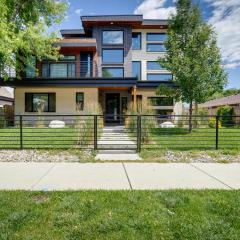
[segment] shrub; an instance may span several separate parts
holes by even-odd
[[[219,107],[217,111],[217,115],[221,116],[219,118],[221,122],[222,126],[226,127],[235,125],[234,118],[234,111],[233,107],[229,106],[221,106],[223,107]]]
[[[212,117],[209,122],[209,127],[212,128],[216,128],[216,118],[214,117]],[[222,126],[220,120],[218,123],[218,128],[221,128]]]

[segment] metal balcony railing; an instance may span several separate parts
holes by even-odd
[[[98,72],[97,65],[95,61],[57,61],[59,62],[53,61],[46,61],[48,62],[43,62],[38,65],[38,70],[39,72],[38,77],[45,78],[83,78],[96,77],[98,76]],[[28,77],[28,74],[26,74],[26,77]]]

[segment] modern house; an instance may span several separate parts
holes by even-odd
[[[161,67],[157,61],[157,59],[166,53],[164,45],[168,23],[166,20],[155,20],[143,19],[143,15],[109,15],[105,16],[81,16],[82,29],[73,29],[61,30],[62,38],[56,43],[60,48],[60,52],[63,57],[58,61],[51,61],[47,59],[41,62],[34,62],[38,70],[37,73],[30,67],[26,68],[25,74],[21,80],[15,79],[1,84],[3,85],[9,85],[15,88],[15,114],[37,114],[40,105],[44,114],[60,114],[64,115],[82,113],[93,113],[92,109],[96,109],[99,105],[106,116],[106,121],[119,121],[119,116],[125,113],[127,108],[131,105],[135,110],[141,107],[143,102],[150,104],[150,108],[155,109],[157,114],[181,114],[182,110],[182,103],[174,103],[173,99],[162,96],[156,96],[155,90],[160,84],[164,84],[175,87],[172,74]]]

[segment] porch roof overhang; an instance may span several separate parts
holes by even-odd
[[[176,88],[177,87],[175,83],[172,81],[152,81],[146,80],[148,81],[137,81],[137,88],[156,88],[160,86],[162,84],[166,85],[167,86],[172,88]]]
[[[3,80],[5,79],[0,79],[0,86],[21,87],[126,87],[130,88],[136,86],[137,84],[137,78],[133,77],[127,77],[123,78],[25,78],[19,79],[13,78],[6,81]]]

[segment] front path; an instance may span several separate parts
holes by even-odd
[[[199,163],[186,164],[186,163],[169,163],[164,164],[158,163],[18,163],[2,162],[0,165],[0,189],[13,190],[19,189],[22,190],[41,190],[45,191],[52,190],[69,190],[92,189],[173,189],[177,188],[188,189],[240,189],[240,164],[236,163],[231,164]]]

